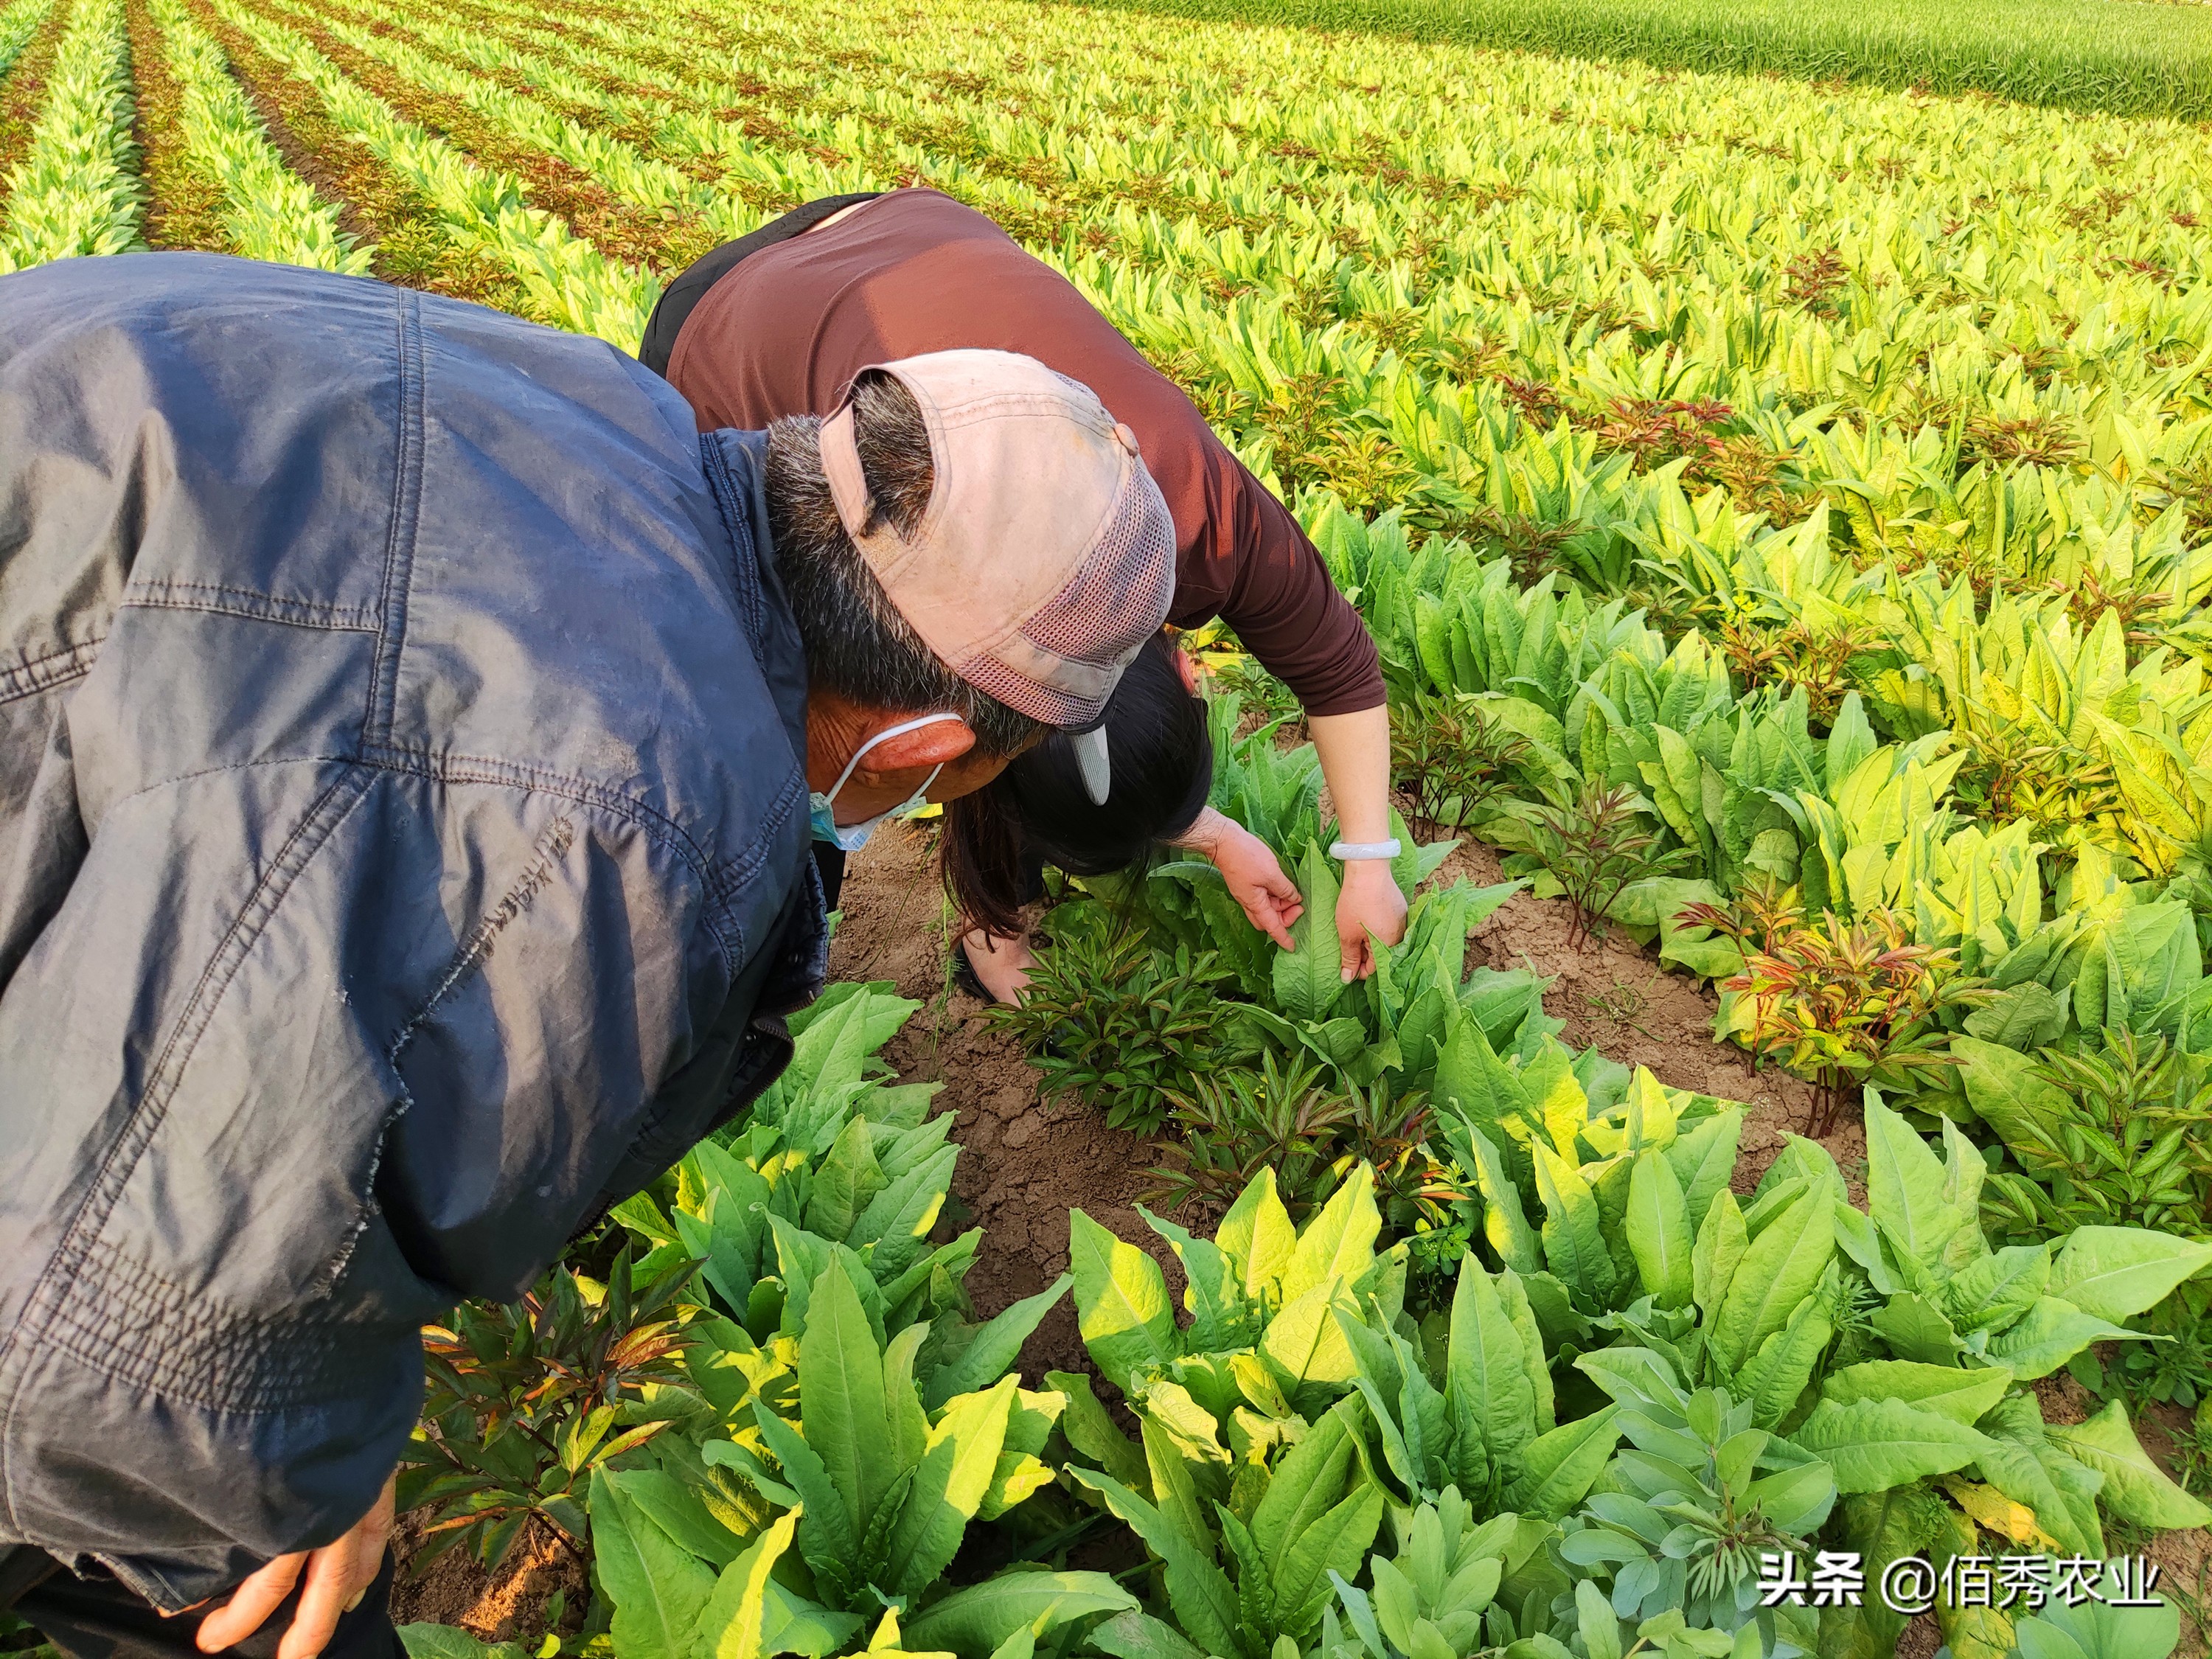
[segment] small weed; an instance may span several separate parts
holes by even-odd
[[[1486,716],[1477,698],[1464,696],[1421,696],[1410,705],[1396,705],[1390,710],[1392,769],[1396,782],[1412,797],[1410,817],[1416,830],[1431,838],[1447,834],[1455,836],[1509,786],[1510,769],[1528,763],[1535,753],[1528,740]]]
[[[1124,925],[1103,936],[1078,931],[1037,951],[1027,992],[1020,1004],[993,1006],[988,1018],[1020,1037],[1042,1077],[1041,1091],[1046,1099],[1068,1095],[1105,1114],[1109,1125],[1146,1135],[1157,1133],[1169,1113],[1173,1096],[1194,1072],[1218,1062],[1219,986],[1226,976],[1214,953],[1179,946],[1172,958],[1157,952],[1142,930]]]
[[[418,1574],[449,1549],[466,1542],[483,1565],[496,1570],[525,1528],[535,1522],[581,1561],[589,1529],[584,1497],[593,1468],[650,1440],[696,1401],[677,1358],[686,1344],[673,1304],[692,1279],[696,1262],[676,1261],[641,1289],[633,1286],[631,1246],[623,1245],[602,1284],[559,1264],[520,1303],[504,1306],[464,1304],[447,1328],[425,1328],[422,1342],[428,1382],[421,1431],[404,1452],[397,1498],[400,1510],[430,1511],[410,1566]]]
[[[1657,979],[1656,970],[1641,988],[1617,977],[1602,991],[1586,994],[1583,1002],[1592,1015],[1619,1027],[1633,1030],[1650,1039],[1654,1034],[1640,1021],[1650,1003],[1650,994]]]
[[[1721,988],[1749,1000],[1749,1048],[1814,1085],[1815,1097],[1807,1132],[1816,1138],[1833,1132],[1845,1103],[1863,1085],[1909,1088],[1911,1073],[1955,1065],[1936,1018],[1945,1010],[1973,1006],[1989,997],[1979,981],[1960,973],[1956,951],[1908,942],[1904,924],[1893,912],[1878,908],[1847,923],[1828,912],[1819,924],[1784,926],[1755,947],[1733,913],[1705,903],[1686,908],[1681,917],[1730,934],[1745,953],[1746,969]]]
[[[1633,882],[1668,873],[1692,855],[1689,848],[1661,848],[1659,834],[1644,827],[1642,821],[1650,806],[1633,790],[1591,780],[1572,797],[1555,789],[1543,803],[1514,803],[1512,817],[1497,820],[1492,832],[1500,842],[1532,856],[1555,877],[1573,907],[1567,944],[1579,952],[1602,927],[1605,914],[1623,890]]]

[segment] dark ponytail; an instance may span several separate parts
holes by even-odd
[[[1006,937],[1020,932],[1019,907],[1036,896],[1036,870],[1047,863],[1077,875],[1102,875],[1145,864],[1158,847],[1188,832],[1204,809],[1212,782],[1212,751],[1203,705],[1184,683],[1176,647],[1164,633],[1148,642],[1124,673],[1108,707],[1105,727],[1111,763],[1111,792],[1103,806],[1091,802],[1069,741],[1055,733],[1017,757],[989,786],[946,804],[939,864],[945,887],[969,925]]]

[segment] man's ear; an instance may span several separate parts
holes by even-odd
[[[854,771],[854,780],[870,787],[882,784],[892,775],[946,765],[969,753],[976,744],[975,734],[963,720],[940,720],[888,738],[868,751]],[[885,716],[884,725],[896,724],[896,718]]]

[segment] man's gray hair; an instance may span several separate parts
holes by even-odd
[[[964,718],[984,754],[1003,757],[1018,753],[1046,728],[969,684],[936,657],[893,605],[844,527],[821,465],[817,416],[781,417],[769,425],[766,495],[775,556],[805,647],[810,679],[862,706],[902,712],[951,711]],[[892,376],[872,372],[860,378],[853,393],[854,441],[870,494],[902,536],[911,534],[927,510],[935,477],[927,428],[912,394]]]

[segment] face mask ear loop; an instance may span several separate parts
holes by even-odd
[[[855,751],[823,799],[831,804],[866,755],[874,747],[892,738],[931,724],[949,720],[961,720],[963,717],[952,712],[942,711],[910,720],[887,728],[869,738]],[[932,784],[944,766],[940,763],[929,780]]]

